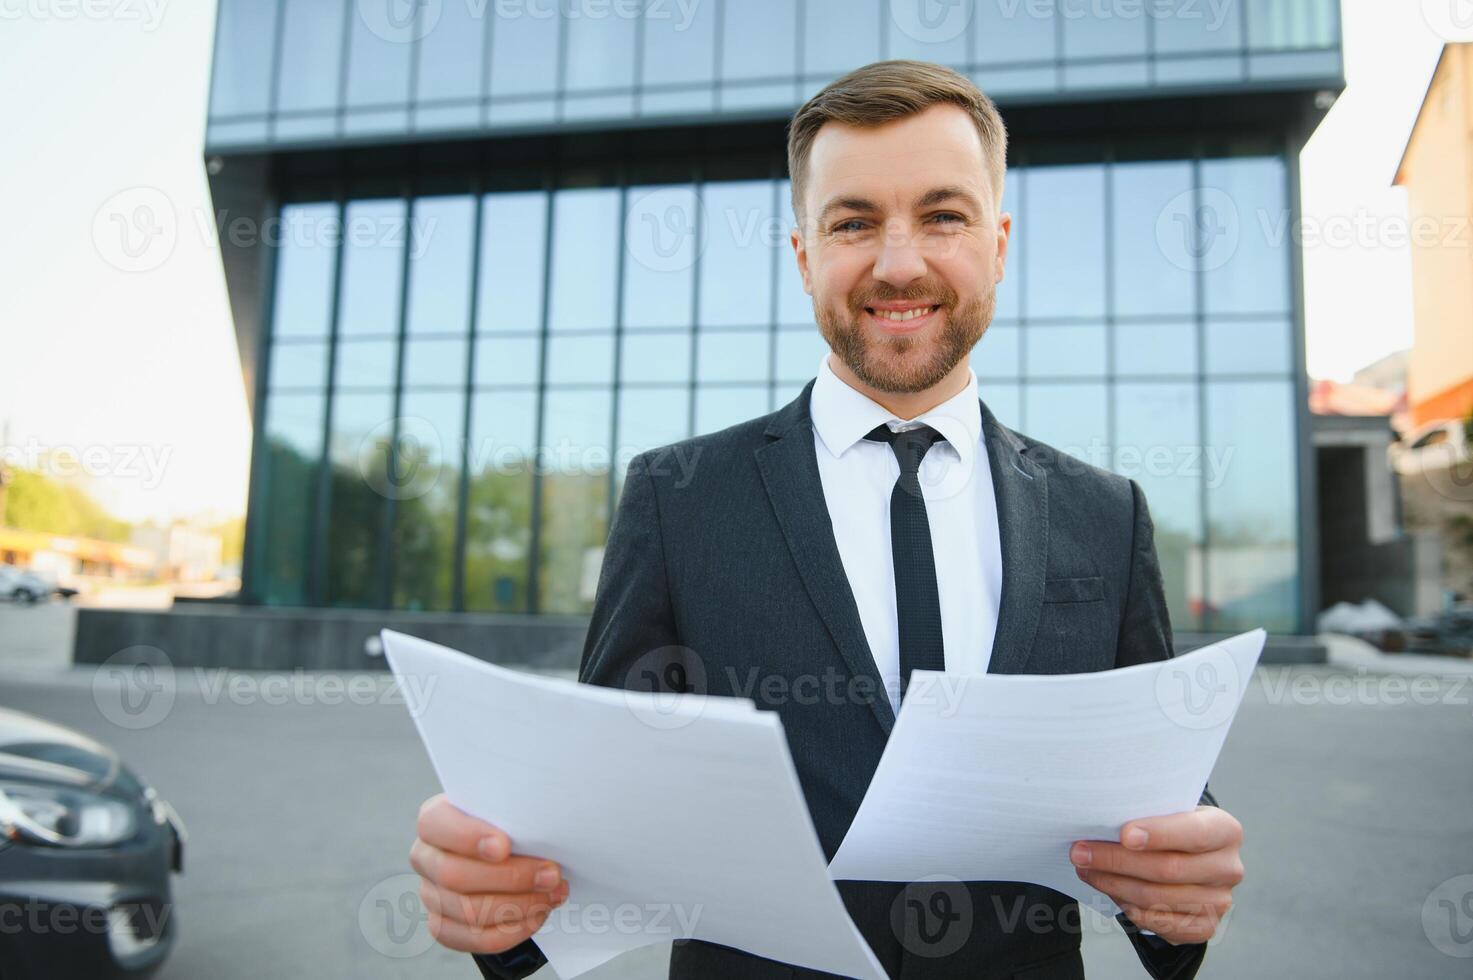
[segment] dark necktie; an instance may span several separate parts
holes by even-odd
[[[902,699],[909,685],[911,672],[916,669],[944,671],[944,648],[935,563],[927,513],[918,475],[921,462],[931,446],[945,437],[927,425],[895,433],[886,425],[881,425],[866,435],[865,439],[889,443],[899,463],[900,475],[892,491],[890,505],[890,518],[899,642],[900,692]]]

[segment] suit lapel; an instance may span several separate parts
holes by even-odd
[[[870,704],[883,730],[888,734],[895,718],[863,630],[857,607],[838,551],[818,469],[812,425],[808,410],[812,381],[797,398],[775,415],[767,430],[768,443],[754,452],[768,496],[804,585],[853,677],[868,677],[873,693]]]
[[[1002,426],[983,402],[982,421],[996,501],[1003,573],[999,615],[989,666],[990,673],[1013,674],[1024,672],[1040,618],[1046,572],[1049,528],[1046,468],[1025,455],[1025,446],[1014,432]]]

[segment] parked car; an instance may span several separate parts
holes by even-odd
[[[182,871],[185,833],[176,813],[109,748],[75,731],[20,712],[0,708],[0,975],[6,980],[145,977],[158,968],[171,951],[177,932],[170,875]]]
[[[35,603],[47,598],[57,591],[57,587],[36,573],[10,565],[0,565],[0,598],[27,604]]]

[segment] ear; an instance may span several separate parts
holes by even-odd
[[[1002,282],[1005,275],[1005,267],[1009,248],[1011,228],[1011,214],[1004,212],[999,215],[997,225],[996,264],[997,272],[994,285]]]
[[[793,249],[805,292],[811,296],[813,292],[811,281],[811,277],[806,246],[800,233],[800,229],[796,226],[790,229],[790,244]]]

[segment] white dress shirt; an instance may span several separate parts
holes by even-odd
[[[821,482],[843,567],[855,598],[866,638],[893,707],[899,711],[899,643],[890,528],[890,498],[901,470],[890,444],[866,440],[865,435],[884,423],[896,431],[925,424],[945,436],[926,453],[919,471],[936,566],[946,672],[986,673],[992,650],[1001,595],[1002,567],[996,503],[986,445],[982,435],[977,378],[972,372],[963,391],[913,420],[901,420],[835,375],[824,357],[809,402]]]

